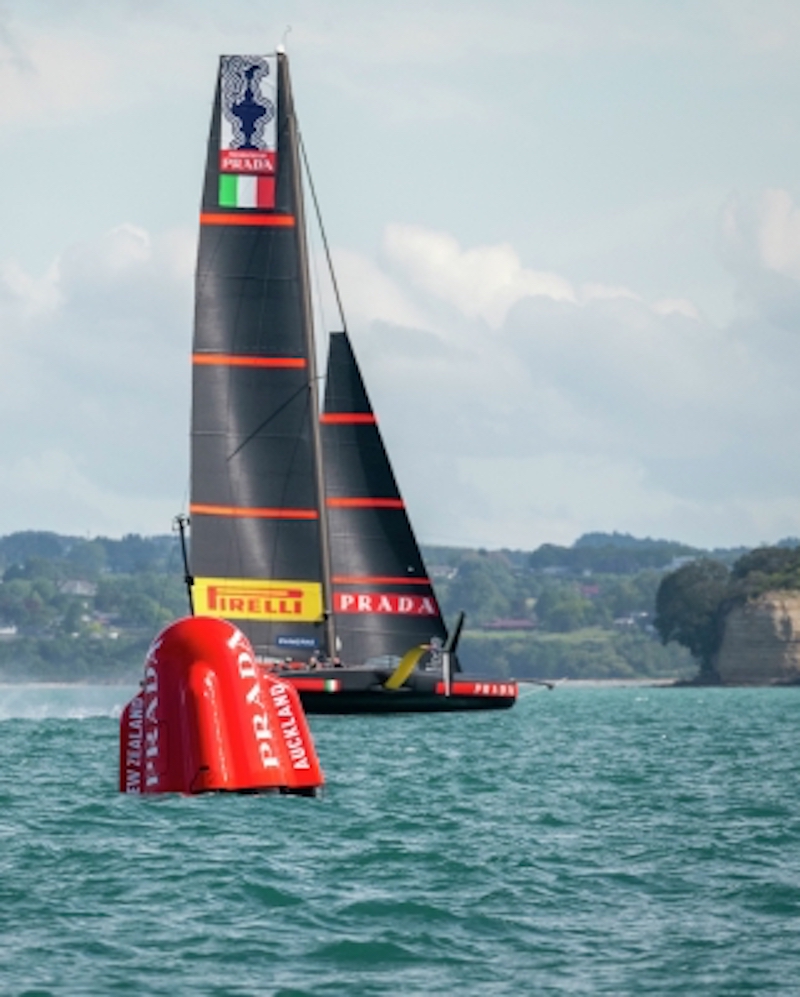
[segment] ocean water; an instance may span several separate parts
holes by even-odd
[[[800,994],[800,689],[576,688],[566,685],[527,695],[508,713],[474,715],[310,718],[328,783],[321,799],[267,796],[127,797],[116,792],[117,714],[128,689],[6,687],[0,694],[0,993],[13,995],[82,994],[347,995]]]

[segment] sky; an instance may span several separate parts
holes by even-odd
[[[0,534],[36,528],[83,536],[166,533],[188,503],[190,372],[194,261],[204,154],[219,53],[271,52],[284,40],[290,58],[296,103],[340,283],[348,325],[418,538],[428,544],[528,549],[598,530],[672,539],[707,548],[767,544],[800,532],[800,6],[792,0],[402,0],[0,0]],[[319,335],[337,324],[323,287]]]

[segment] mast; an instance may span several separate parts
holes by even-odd
[[[278,60],[284,71],[283,75],[288,113],[287,120],[290,141],[294,149],[298,168],[294,171],[293,180],[302,294],[303,323],[307,347],[307,365],[311,405],[314,416],[312,420],[312,435],[316,484],[319,501],[321,554],[326,640],[330,657],[336,654],[335,622],[331,604],[332,578],[330,536],[326,504],[326,498],[320,422],[319,386],[309,274],[309,265],[297,122],[286,53],[278,49]]]

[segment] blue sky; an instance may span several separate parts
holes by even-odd
[[[222,52],[271,51],[286,35],[297,102],[356,347],[418,532],[423,541],[495,547],[568,543],[587,530],[618,530],[709,545],[757,544],[800,533],[800,459],[794,439],[800,404],[795,384],[800,362],[800,6],[775,0],[699,0],[661,4],[607,0],[397,3],[204,0],[3,0],[0,8],[0,427],[0,533],[35,527],[89,535],[164,532],[187,501],[192,275],[201,174],[217,57]]]

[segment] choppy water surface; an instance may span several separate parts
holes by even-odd
[[[510,713],[478,715],[310,718],[329,784],[322,799],[240,796],[129,798],[116,793],[118,690],[0,689],[0,992],[11,994],[421,995],[426,994],[797,994],[800,990],[800,779],[797,760],[800,728],[800,690],[580,689],[564,686],[528,695]]]

